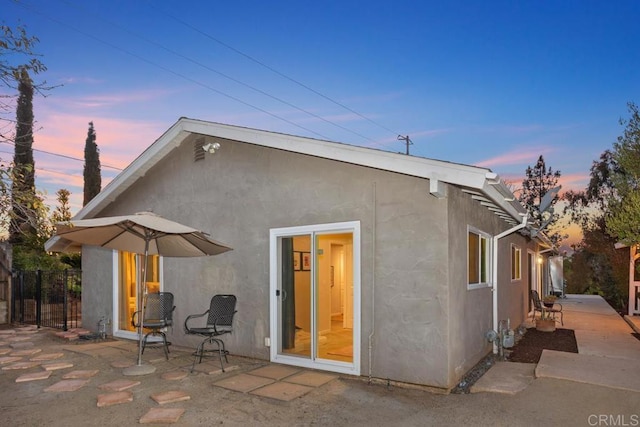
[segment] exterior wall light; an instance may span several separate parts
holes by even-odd
[[[222,146],[217,142],[210,142],[208,143],[207,143],[202,147],[204,151],[210,153],[208,154],[213,154]]]

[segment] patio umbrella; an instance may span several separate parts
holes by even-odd
[[[219,254],[233,249],[228,246],[211,239],[203,232],[164,218],[151,212],[140,212],[132,215],[105,217],[89,219],[73,220],[59,223],[56,228],[56,236],[63,240],[64,244],[52,244],[51,248],[61,247],[76,248],[80,245],[89,245],[136,253],[144,255],[144,261],[141,266],[142,280],[138,288],[140,318],[144,319],[144,306],[142,299],[146,292],[146,271],[147,259],[149,255],[158,255],[168,257],[194,257]],[[137,369],[132,369],[131,375],[154,372],[143,368],[142,361],[142,322],[139,322],[138,331],[139,336]]]

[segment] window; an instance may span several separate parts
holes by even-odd
[[[511,247],[511,280],[516,281],[521,279],[521,250],[519,247],[512,244]]]
[[[483,287],[488,286],[490,266],[490,243],[488,235],[473,229],[468,229],[468,289],[473,289],[479,287]]]

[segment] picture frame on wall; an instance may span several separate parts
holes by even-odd
[[[301,269],[301,252],[298,252],[294,251],[293,254],[293,270],[296,271],[300,271]]]
[[[309,252],[302,252],[301,263],[301,267],[302,271],[310,271],[311,269],[311,253]]]

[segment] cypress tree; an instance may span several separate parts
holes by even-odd
[[[89,126],[88,133],[85,144],[84,155],[85,160],[84,171],[84,190],[83,207],[96,196],[101,190],[101,172],[98,147],[96,143],[96,134],[94,128],[93,122],[89,122]]]
[[[35,198],[35,171],[33,153],[33,123],[34,119],[33,108],[33,98],[34,90],[32,81],[26,68],[21,68],[17,72],[19,94],[16,111],[16,131],[14,157],[14,164],[12,188],[12,208],[13,212],[10,229],[10,240],[14,243],[22,242],[22,236],[25,232],[32,231],[34,227],[29,221],[30,215],[31,203]]]

